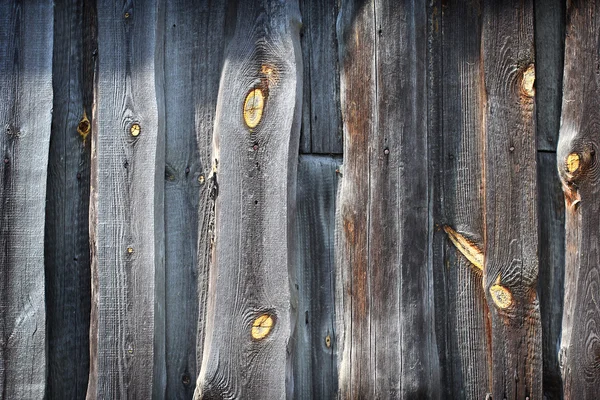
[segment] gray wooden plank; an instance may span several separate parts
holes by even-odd
[[[44,268],[44,230],[47,164],[52,113],[52,69],[53,3],[49,1],[31,2],[5,1],[0,3],[0,129],[0,280],[0,398],[44,398],[46,391],[46,324]]]
[[[568,3],[565,51],[565,60],[561,123],[557,153],[557,164],[563,185],[566,213],[565,218],[566,234],[564,311],[563,315],[561,344],[559,357],[566,399],[597,399],[600,388],[599,362],[600,342],[599,338],[600,312],[597,306],[597,295],[600,282],[600,259],[599,246],[600,204],[597,200],[598,184],[598,148],[600,141],[598,129],[600,111],[599,94],[600,80],[598,75],[600,62],[598,54],[599,42],[598,31],[600,24],[600,3],[595,1],[572,1]]]
[[[473,243],[474,248],[482,251],[484,243],[484,196],[481,190],[484,180],[481,167],[484,153],[483,133],[484,89],[481,54],[481,15],[479,2],[448,2],[441,7],[438,25],[442,33],[440,55],[443,70],[436,95],[441,98],[441,127],[430,133],[430,148],[437,145],[438,158],[431,160],[435,170],[433,219],[435,223],[433,258],[436,290],[436,323],[440,328],[438,344],[443,358],[441,364],[444,398],[471,399],[484,399],[490,391],[490,365],[491,360],[489,335],[488,310],[482,285],[482,271],[471,262],[451,241],[442,228],[449,227]]]
[[[302,64],[299,40],[300,17],[297,3],[268,0],[245,2],[237,9],[235,33],[227,48],[218,99],[212,153],[213,171],[207,179],[216,197],[215,242],[210,272],[206,330],[203,359],[195,396],[202,399],[223,398],[251,398],[280,399],[286,396],[287,347],[290,337],[290,299],[288,266],[293,262],[290,251],[295,210],[295,182],[301,112]]]
[[[545,0],[534,2],[535,14],[535,40],[536,62],[536,125],[538,149],[552,151],[556,149],[559,128],[562,93],[562,84],[564,61],[565,23],[565,0]]]
[[[165,385],[164,370],[164,239],[163,235],[164,153],[163,47],[164,39],[164,11],[157,2],[147,2],[137,8],[131,4],[100,1],[98,5],[98,54],[99,60],[92,121],[92,160],[90,219],[92,259],[92,307],[90,341],[90,374],[87,398],[139,398],[162,397]]]
[[[326,399],[335,398],[337,390],[337,364],[335,347],[334,282],[334,237],[336,196],[339,173],[342,159],[338,157],[305,155],[300,157],[298,165],[296,233],[294,242],[296,259],[292,293],[297,297],[297,304],[291,303],[297,309],[292,340],[294,399]]]
[[[49,154],[45,231],[45,261],[48,363],[47,398],[63,398],[68,399],[85,397],[89,372],[90,265],[89,232],[90,156],[92,100],[94,72],[95,8],[89,1],[74,0],[57,2],[54,9],[53,102],[52,131]]]
[[[339,69],[337,52],[336,22],[339,8],[337,0],[300,0],[303,28],[301,34],[301,42],[304,64],[303,109],[300,153],[329,154],[341,154],[343,149],[340,106],[339,79]]]
[[[483,3],[482,53],[485,78],[484,143],[485,229],[485,245],[484,286],[491,315],[493,379],[492,398],[542,398],[542,361],[540,313],[537,293],[538,261],[538,232],[536,146],[534,123],[534,104],[533,1],[494,2],[490,0]]]
[[[551,152],[538,152],[539,218],[539,250],[540,266],[538,288],[540,300],[540,307],[542,327],[543,373],[543,391],[545,399],[562,399],[562,381],[559,367],[558,352],[561,334],[561,324],[563,309],[565,246],[564,215],[565,211],[561,185],[556,169],[556,154]],[[539,110],[544,104],[536,99],[536,109]]]
[[[434,323],[432,272],[429,260],[429,205],[427,139],[427,17],[425,4],[420,2],[367,1],[344,3],[339,24],[342,106],[345,139],[343,176],[340,190],[336,269],[338,277],[336,301],[339,323],[338,331],[339,361],[339,395],[343,398],[433,398],[439,397],[440,383]]]

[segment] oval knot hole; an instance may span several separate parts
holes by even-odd
[[[498,308],[504,310],[511,306],[513,300],[511,292],[507,288],[503,286],[497,283],[491,287],[489,291],[493,301]]]
[[[263,314],[254,320],[251,331],[252,337],[257,340],[261,340],[265,338],[270,332],[274,325],[274,320],[272,316],[267,314]]]
[[[567,156],[566,162],[566,166],[568,173],[572,174],[576,172],[579,168],[580,164],[580,158],[579,154],[575,153],[572,153]]]
[[[253,89],[247,95],[244,103],[243,112],[244,120],[247,126],[252,129],[256,127],[259,123],[262,117],[264,106],[264,97],[263,93],[261,89]]]
[[[90,131],[91,126],[85,110],[82,117],[79,123],[78,122],[77,130],[80,136],[85,140],[88,135]]]

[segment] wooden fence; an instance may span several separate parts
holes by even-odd
[[[362,0],[112,0],[6,0],[0,2],[0,316],[0,399],[193,399],[329,399],[441,398],[446,399],[595,399],[600,391],[600,203],[596,200],[600,177],[600,2],[581,0]]]

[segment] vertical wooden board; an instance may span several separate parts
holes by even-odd
[[[303,28],[301,34],[301,43],[304,62],[303,109],[300,153],[329,154],[341,154],[343,149],[341,118],[339,99],[339,68],[337,54],[336,22],[339,8],[337,0],[300,0]]]
[[[496,2],[484,1],[483,14],[482,51],[485,77],[486,99],[484,121],[485,161],[484,174],[485,196],[485,246],[484,285],[492,322],[493,398],[542,398],[542,358],[540,317],[537,293],[538,257],[536,143],[534,125],[533,5],[531,1]]]
[[[536,63],[536,79],[535,83],[536,97],[536,125],[538,149],[548,151],[555,151],[557,143],[560,118],[560,111],[562,95],[562,84],[564,61],[565,23],[565,0],[545,0],[534,2],[535,14],[535,41]]]
[[[52,109],[52,67],[53,5],[51,1],[29,2],[5,1],[0,3],[0,130],[0,275],[0,392],[3,398],[44,398],[46,391],[46,325],[44,267],[44,229],[47,168]]]
[[[600,353],[600,312],[597,306],[597,299],[600,283],[600,252],[599,248],[600,204],[597,199],[598,191],[598,151],[600,144],[600,135],[598,131],[600,110],[599,96],[600,90],[598,72],[600,63],[598,30],[600,26],[600,3],[593,1],[571,1],[567,9],[567,33],[565,47],[565,62],[561,126],[557,151],[557,164],[564,190],[566,211],[565,287],[561,345],[559,357],[564,386],[565,399],[597,399],[600,388],[600,365],[598,361]]]
[[[342,72],[342,108],[345,138],[345,159],[340,198],[340,226],[337,264],[339,280],[337,292],[341,325],[338,332],[341,359],[339,391],[341,398],[434,398],[439,396],[439,370],[434,330],[432,273],[429,259],[429,211],[427,139],[427,63],[427,16],[425,3],[376,1],[361,4],[347,3],[342,10],[340,38],[344,39],[340,47]]]
[[[162,54],[164,20],[159,3],[154,2],[135,7],[131,3],[119,4],[101,0],[98,4],[98,70],[92,122],[92,161],[90,227],[92,254],[92,309],[90,338],[91,358],[87,398],[149,398],[164,389],[164,322],[161,317],[164,313],[164,247],[163,229],[164,157],[164,118]]]
[[[203,359],[196,394],[196,398],[253,398],[280,399],[286,396],[287,349],[291,326],[288,266],[294,261],[291,257],[293,217],[295,213],[295,184],[301,110],[302,64],[299,42],[300,17],[297,3],[272,0],[257,0],[238,7],[235,32],[227,50],[220,84],[213,142],[213,171],[208,178],[216,196],[215,244],[210,274],[206,332]]]
[[[482,264],[475,265],[463,252],[467,250],[482,254],[484,234],[484,197],[481,189],[483,184],[483,117],[485,96],[480,48],[481,44],[481,11],[479,2],[449,2],[442,5],[440,22],[442,34],[442,78],[436,95],[441,97],[441,127],[430,134],[430,147],[438,145],[438,159],[429,161],[435,165],[434,200],[436,204],[433,217],[436,224],[434,239],[433,262],[436,279],[436,324],[441,327],[441,336],[438,344],[445,359],[441,364],[444,398],[484,399],[491,390],[489,366],[491,362],[487,305],[482,287]],[[454,244],[449,236],[453,231],[444,232],[448,227],[471,243],[471,248],[462,248]]]
[[[90,1],[73,0],[57,2],[54,7],[53,104],[52,132],[49,156],[46,211],[45,256],[48,361],[48,378],[47,397],[52,398],[83,398],[86,392],[89,369],[90,262],[89,234],[90,155],[92,103],[95,56],[95,8]]]
[[[293,350],[294,399],[328,399],[335,398],[337,390],[337,365],[335,343],[334,296],[334,238],[336,193],[341,163],[341,158],[309,156],[301,156],[298,165],[296,233],[294,254],[296,255],[294,281],[297,288],[297,310],[294,330],[292,340]]]
[[[562,313],[563,309],[565,248],[564,219],[565,207],[560,182],[556,169],[556,154],[551,152],[538,152],[539,221],[539,248],[540,266],[538,286],[542,327],[543,365],[543,391],[546,399],[562,399],[562,381],[558,361],[558,350],[560,343]],[[543,105],[537,100],[536,108],[538,109]]]

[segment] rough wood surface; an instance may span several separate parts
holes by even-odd
[[[99,61],[92,120],[92,157],[90,226],[92,257],[92,310],[90,335],[91,361],[87,398],[140,398],[162,397],[165,385],[164,332],[164,242],[163,234],[164,154],[163,54],[164,16],[157,2],[148,2],[135,8],[130,4],[117,4],[107,0],[98,2],[98,53]]]
[[[481,189],[484,183],[483,172],[483,116],[485,100],[481,53],[481,18],[480,5],[476,2],[448,2],[432,12],[442,14],[432,29],[441,31],[441,77],[436,95],[441,99],[441,127],[430,135],[430,148],[436,150],[439,158],[431,158],[430,163],[435,165],[434,200],[433,218],[435,224],[433,256],[436,290],[436,322],[441,336],[438,340],[441,362],[443,398],[472,399],[484,399],[491,390],[491,347],[488,310],[482,285],[482,273],[452,242],[442,228],[447,226],[472,243],[473,247],[482,252],[484,243],[484,194]]]
[[[567,33],[565,47],[565,61],[561,127],[557,152],[557,166],[562,179],[565,198],[566,220],[565,289],[561,347],[559,356],[564,384],[564,395],[566,399],[596,399],[600,390],[600,312],[597,306],[597,298],[600,285],[600,252],[599,248],[600,204],[597,198],[599,185],[598,160],[600,145],[599,121],[600,109],[599,97],[600,89],[598,48],[600,44],[598,33],[600,26],[600,1],[571,1],[567,9]]]
[[[301,156],[298,165],[296,233],[294,242],[296,259],[292,290],[292,306],[297,308],[292,344],[294,399],[334,399],[337,391],[337,366],[335,342],[334,295],[334,237],[336,192],[342,158],[315,156]]]
[[[195,396],[202,399],[235,398],[280,399],[286,397],[285,372],[289,366],[287,352],[291,323],[288,267],[292,261],[290,250],[293,232],[296,171],[301,112],[302,62],[299,44],[300,17],[297,3],[274,0],[257,0],[238,5],[235,33],[227,48],[219,91],[212,152],[213,171],[207,179],[216,198],[215,211],[216,215],[213,257],[210,273],[206,334],[203,359]]]
[[[484,117],[484,129],[485,245],[484,287],[491,317],[492,341],[492,395],[493,399],[510,398],[542,398],[541,326],[537,289],[538,263],[538,235],[536,147],[534,124],[534,100],[533,1],[494,2],[490,0],[483,3],[482,53],[486,93]]]
[[[301,44],[304,63],[302,128],[300,146],[300,153],[327,154],[341,154],[343,149],[341,118],[339,101],[340,97],[339,86],[339,70],[337,50],[336,22],[339,8],[337,0],[300,0],[303,28],[301,32]]]
[[[425,4],[418,2],[367,1],[345,3],[339,22],[340,58],[344,131],[344,166],[338,208],[336,263],[336,301],[338,325],[339,398],[438,398],[440,385],[433,316],[433,287],[431,264],[428,260],[430,227],[429,219],[427,137],[426,27],[428,21]]]
[[[53,89],[54,93],[52,128],[49,156],[46,213],[45,258],[47,325],[48,379],[47,398],[85,398],[89,370],[90,266],[89,231],[90,157],[92,103],[95,56],[95,8],[90,1],[72,0],[56,2],[54,9],[54,21]]]
[[[44,268],[44,226],[48,153],[52,112],[52,71],[53,3],[49,1],[30,2],[4,1],[0,3],[0,235],[0,398],[13,399],[44,398],[46,391],[46,324]]]

